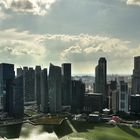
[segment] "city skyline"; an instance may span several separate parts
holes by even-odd
[[[25,67],[27,67],[32,69],[33,68],[34,69],[39,66],[40,67],[43,69],[47,68],[48,69],[50,64],[52,64],[52,62],[50,62],[48,66],[46,65],[47,66],[43,65],[36,65],[38,64],[32,65],[23,65],[21,66],[20,64],[19,68],[16,64],[12,63],[5,62],[1,62],[1,64],[10,64],[14,65],[14,68],[15,76],[18,76],[18,71],[16,70],[21,69]],[[73,72],[73,67],[72,68],[71,75],[74,76],[91,76],[95,77],[95,71],[96,67],[92,67],[94,68],[92,72],[93,73],[80,73],[80,71],[76,73]],[[114,75],[118,76],[116,75],[121,76],[132,76],[133,74],[133,69],[132,67],[132,72],[130,73],[107,73],[107,76],[116,76]],[[62,67],[60,66],[63,64],[71,64],[73,66],[73,63],[67,62],[69,63],[65,62],[63,63],[61,63],[56,66]],[[133,60],[135,57],[140,57],[138,56],[134,56]],[[97,58],[99,59],[102,57]],[[98,64],[97,62],[96,66]],[[108,68],[107,70],[109,71]]]
[[[77,139],[98,139],[102,140],[107,139],[140,139],[140,47],[140,32],[139,28],[140,24],[140,0],[0,0],[0,139],[12,139],[27,140],[37,139],[41,140],[52,139],[56,140]]]
[[[23,136],[22,131],[25,124],[37,127],[37,125],[46,128],[39,132],[42,134],[45,132],[51,132],[50,129],[55,131],[52,132],[60,139],[64,137],[75,133],[77,138],[79,133],[77,127],[73,123],[79,123],[79,127],[81,123],[89,126],[89,124],[93,126],[92,128],[87,128],[95,131],[95,123],[99,123],[102,125],[99,127],[105,126],[111,129],[114,127],[110,127],[110,121],[114,121],[116,126],[118,124],[132,129],[136,119],[139,118],[140,108],[139,109],[140,99],[140,93],[138,88],[140,87],[139,79],[138,74],[140,71],[140,56],[134,58],[134,68],[132,77],[128,80],[127,77],[120,76],[112,77],[109,82],[107,79],[107,61],[105,57],[99,58],[98,63],[95,70],[96,74],[95,77],[95,81],[91,81],[88,76],[75,79],[71,77],[71,63],[63,63],[60,67],[50,63],[50,68],[42,69],[39,65],[34,68],[29,67],[17,68],[17,78],[15,75],[14,68],[13,64],[0,63],[0,68],[0,114],[1,122],[0,127],[2,128],[0,132],[1,137],[8,138],[15,138],[19,139]],[[57,132],[56,127],[63,133],[62,127],[65,122],[64,130],[67,130],[66,125],[70,126],[70,130],[76,130],[65,134],[65,132],[60,138]],[[18,126],[20,127],[16,127],[18,131],[12,131],[3,128]],[[128,138],[124,134],[125,130],[119,129],[123,131],[123,138]],[[86,128],[82,133],[89,133]],[[104,134],[103,138],[110,138]],[[89,138],[95,138],[92,134]],[[116,131],[109,133],[111,134],[116,133]],[[81,138],[85,138],[84,134]],[[55,125],[55,128],[51,127]],[[30,135],[31,131],[28,131]],[[52,136],[52,133],[48,134]],[[31,128],[28,126],[29,130]],[[117,118],[119,119],[117,122]],[[34,137],[34,135],[30,136]]]
[[[40,65],[44,67],[48,67],[50,62],[51,62],[57,65],[61,65],[61,63],[73,63],[73,74],[93,74],[98,58],[105,57],[108,61],[108,74],[132,74],[133,68],[133,57],[139,55],[140,47],[140,43],[139,39],[140,33],[139,29],[140,19],[139,15],[140,9],[140,0],[114,0],[110,1],[106,0],[91,0],[87,1],[83,0],[35,0],[0,0],[0,19],[1,17],[0,26],[0,62],[14,63],[16,67],[25,66],[31,66]]]

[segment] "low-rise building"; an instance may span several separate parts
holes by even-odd
[[[84,101],[84,110],[85,112],[89,112],[100,111],[98,112],[102,111],[103,107],[103,98],[102,93],[87,93],[89,94],[85,94]]]
[[[134,95],[131,95],[130,102],[131,108],[130,109],[131,113],[134,113],[139,114],[140,112],[140,95],[138,94]]]

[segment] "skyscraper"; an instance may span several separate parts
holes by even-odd
[[[44,113],[46,113],[50,110],[47,109],[49,108],[48,104],[49,100],[48,97],[48,82],[47,73],[47,69],[43,69],[41,72],[41,106],[40,110]]]
[[[0,65],[0,110],[5,111],[3,112],[8,112],[9,115],[10,113],[10,116],[13,109],[13,81],[15,77],[14,66],[13,64],[9,64],[3,63],[1,64]]]
[[[17,76],[19,76],[23,75],[23,71],[22,68],[17,68]]]
[[[49,82],[48,80],[49,84],[48,82],[49,86],[48,84],[49,88],[49,111],[52,113],[61,112],[62,108],[62,102],[61,100],[62,96],[61,98],[62,86],[61,80],[62,78],[61,71],[61,67],[57,66],[55,66],[52,64],[50,64],[49,73]]]
[[[109,106],[108,104],[109,109],[113,111],[115,113],[119,111],[119,93],[117,80],[116,79],[113,81],[111,80],[109,85],[108,86],[108,90],[109,102],[108,100]]]
[[[107,93],[106,89],[107,85],[107,77],[106,79],[107,75],[107,65],[106,58],[102,57],[101,57],[98,62],[98,65],[96,66],[95,73],[95,92],[98,93],[102,93],[103,95],[103,103],[104,101],[103,106],[103,107],[107,107]]]
[[[35,103],[35,72],[33,68],[29,68],[28,70],[28,67],[24,67],[23,70],[23,87],[24,101],[25,104]]]
[[[35,92],[36,100],[38,107],[40,107],[41,101],[41,66],[36,66],[35,71]]]
[[[134,95],[131,95],[130,102],[131,102],[130,105],[131,105],[130,109],[131,113],[133,113],[140,114],[140,95],[138,94]]]
[[[128,88],[128,84],[123,80],[124,81],[119,81],[119,111],[129,112],[128,111],[128,106],[129,108],[128,103],[128,95],[129,97]]]
[[[136,56],[138,57],[134,57],[134,68],[132,78],[132,94],[140,94],[140,56]]]
[[[24,114],[24,105],[23,90],[23,76],[22,75],[17,77],[16,77],[14,81],[14,93],[13,91],[14,94],[13,99],[14,97],[13,108],[14,108],[13,111],[13,116],[16,118],[22,118]]]
[[[63,85],[62,94],[62,104],[65,106],[70,106],[71,104],[72,96],[72,92],[71,77],[71,64],[69,63],[66,63],[62,64],[62,81]]]
[[[102,94],[100,93],[87,93],[89,94],[86,93],[84,97],[84,111],[88,113],[91,113],[95,111],[100,111],[98,112],[102,111],[102,102],[103,104],[102,98]]]
[[[83,111],[84,103],[85,88],[85,84],[80,80],[72,80],[72,98],[71,109],[72,113],[81,113]]]
[[[5,105],[4,110],[4,112],[7,112],[9,116],[13,116],[13,104],[14,100],[13,93],[13,88],[14,82],[13,84],[14,80],[15,79],[10,79],[6,80],[6,93],[4,107]]]

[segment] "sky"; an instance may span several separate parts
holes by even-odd
[[[106,57],[107,61],[107,74],[132,74],[133,70],[134,56],[140,56],[140,0],[0,0],[0,63],[11,63],[15,64],[15,67],[21,67],[26,66],[33,67],[36,65],[49,68],[50,63],[61,66],[62,63],[72,63],[72,74],[93,74],[94,76],[96,66],[100,57]]]

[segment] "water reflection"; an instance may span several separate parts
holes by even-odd
[[[60,125],[39,125],[35,126],[27,123],[26,124],[14,125],[10,126],[0,127],[0,136],[5,137],[8,139],[19,140],[47,140],[45,139],[53,140],[57,140],[66,135],[72,133],[71,129],[69,127],[65,121]]]
[[[0,127],[0,136],[5,137],[8,139],[19,140],[45,140],[47,139],[52,140],[56,140],[60,139],[65,136],[72,133],[72,131],[70,127],[69,126],[66,121],[62,121],[64,122],[60,125],[38,125],[34,126],[34,125],[28,123],[17,125],[10,126]],[[67,137],[66,139],[68,139]]]
[[[22,126],[22,124],[17,124],[19,125],[6,126],[0,127],[0,136],[5,137],[9,139],[13,138],[17,138],[21,135],[20,134]]]
[[[28,124],[24,124],[22,128],[23,128],[21,131],[21,133],[19,139],[20,140],[47,140],[45,139],[52,140],[58,140],[58,139],[55,133],[51,133],[51,134],[47,132],[43,131],[43,126],[35,126]]]

